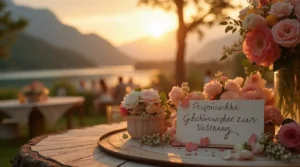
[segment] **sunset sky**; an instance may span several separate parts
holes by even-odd
[[[13,0],[15,3],[28,6],[35,8],[48,8],[56,14],[63,23],[73,26],[83,33],[96,33],[113,43],[113,44],[118,45],[146,36],[153,36],[158,37],[164,33],[176,29],[177,25],[176,14],[171,12],[168,13],[159,9],[154,9],[143,6],[138,6],[138,0]],[[188,10],[187,13],[193,13],[193,10]],[[236,15],[236,11],[235,13],[232,15]]]

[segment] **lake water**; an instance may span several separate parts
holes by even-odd
[[[56,82],[60,80],[66,80],[78,87],[78,85],[80,80],[83,80],[87,82],[87,86],[90,86],[90,84],[93,80],[97,81],[102,78],[104,79],[109,87],[115,86],[118,82],[118,77],[121,76],[124,78],[125,84],[131,76],[135,83],[143,87],[149,86],[153,78],[159,72],[156,70],[137,70],[132,66],[105,66],[107,67],[93,68],[78,69],[56,70],[41,70],[37,71],[15,72],[0,72],[0,88],[20,88],[31,83],[32,82],[37,80],[43,82],[46,86],[50,87]]]

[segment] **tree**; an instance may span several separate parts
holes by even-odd
[[[168,11],[170,10],[176,12],[178,21],[177,38],[176,37],[177,43],[176,64],[176,68],[175,72],[176,76],[176,82],[179,86],[180,84],[185,81],[185,62],[184,64],[185,54],[186,43],[185,41],[188,33],[193,32],[198,32],[200,39],[204,36],[203,31],[200,26],[212,26],[215,22],[220,21],[224,18],[225,12],[229,9],[233,9],[239,6],[233,4],[232,0],[140,0],[139,3],[143,5],[147,5],[153,7],[158,7]],[[187,6],[193,7],[197,11],[197,15],[191,16],[191,21],[189,22],[185,20],[186,16],[184,11]]]
[[[27,21],[25,19],[21,18],[14,20],[11,17],[11,13],[7,11],[5,11],[5,5],[3,1],[0,1],[0,59],[3,58],[8,57],[9,55],[12,43],[14,40],[15,35],[27,25]]]

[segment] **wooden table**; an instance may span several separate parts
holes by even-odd
[[[69,166],[99,167],[106,166],[131,167],[137,166],[140,167],[152,167],[149,165],[140,164],[110,156],[100,150],[97,144],[97,140],[101,135],[116,129],[124,128],[126,126],[124,122],[120,124],[104,125],[100,125],[92,127],[81,129],[76,129],[67,131],[62,133],[42,136],[34,138],[26,144],[22,146],[20,152],[15,158],[12,164],[13,167],[24,167],[28,166],[32,167]]]
[[[6,100],[0,101],[0,110],[2,113],[2,115],[6,115],[6,119],[10,119],[9,120],[19,124],[28,124],[29,132],[30,136],[33,137],[41,135],[44,131],[47,126],[51,126],[55,124],[63,115],[67,115],[67,128],[70,129],[72,128],[72,122],[71,120],[72,114],[75,109],[79,111],[80,124],[83,125],[83,121],[84,111],[83,106],[85,101],[83,97],[78,97],[50,97],[47,101],[34,103],[28,103],[22,104],[17,100]],[[0,122],[1,124],[1,119]]]

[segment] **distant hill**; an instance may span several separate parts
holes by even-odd
[[[94,67],[97,65],[91,61],[87,59],[82,55],[70,50],[58,48],[39,39],[30,36],[25,34],[20,34],[17,39],[12,49],[11,56],[6,60],[0,60],[0,71],[9,71],[28,70],[51,69],[58,69],[75,68]]]
[[[62,48],[66,48],[74,51],[84,56],[94,62],[98,65],[115,65],[132,64],[134,61],[130,58],[116,49],[115,47],[106,40],[102,38],[95,34],[90,34],[86,35],[82,34],[77,30],[70,26],[64,25],[51,11],[44,9],[35,9],[23,6],[18,6],[14,4],[11,0],[4,0],[7,4],[7,9],[12,12],[13,16],[22,16],[29,20],[29,24],[25,31],[27,33],[35,37],[40,38],[53,45]]]
[[[172,31],[165,34],[160,37],[147,37],[139,39],[135,41],[129,42],[123,45],[119,46],[120,50],[125,53],[140,61],[174,61],[176,53],[177,48],[176,41],[176,32]],[[217,40],[220,38],[225,36],[224,31],[224,27],[215,26],[210,28],[203,28],[204,32],[204,37],[201,41],[196,33],[190,33],[186,40],[186,60],[192,62],[196,59],[200,61],[201,57],[197,57],[194,55],[198,55],[201,48],[205,48],[209,43],[210,47],[215,47],[212,52],[216,49],[222,48],[221,44],[217,43],[212,45],[211,41]],[[204,62],[212,60],[215,60],[215,58],[208,56],[202,56]]]
[[[220,60],[223,49],[223,46],[229,46],[235,41],[239,39],[237,34],[233,35],[228,35],[212,40],[205,44],[200,49],[195,52],[191,59],[196,62],[206,62],[214,60]]]

